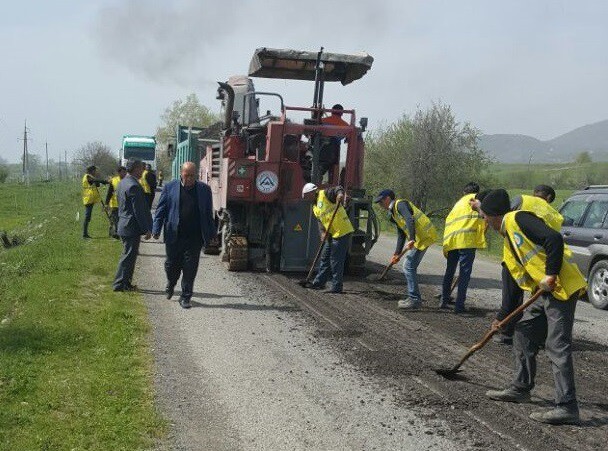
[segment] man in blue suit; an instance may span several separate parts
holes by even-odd
[[[117,189],[118,213],[117,234],[123,243],[123,250],[113,284],[113,291],[135,291],[136,287],[132,283],[132,278],[142,235],[147,239],[151,238],[152,220],[143,189],[138,180],[143,172],[144,167],[142,161],[136,160],[129,160],[126,166],[127,174],[120,182]]]
[[[194,282],[197,273],[202,246],[208,243],[216,234],[216,228],[213,217],[212,199],[210,187],[206,184],[196,180],[196,165],[190,161],[182,164],[180,180],[174,180],[166,184],[163,189],[159,200],[154,218],[152,231],[154,238],[158,240],[162,227],[164,234],[166,253],[165,267],[167,278],[166,295],[169,300],[173,295],[175,285],[182,274],[182,293],[180,297],[180,305],[184,308],[190,308]]]

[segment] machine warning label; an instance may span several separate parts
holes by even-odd
[[[267,170],[259,173],[256,178],[256,186],[259,191],[264,194],[268,194],[274,192],[278,187],[278,178],[277,174],[272,171]]]
[[[299,223],[295,225],[293,229],[296,232],[302,232],[303,230],[302,226]]]

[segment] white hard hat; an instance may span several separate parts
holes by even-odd
[[[317,190],[319,188],[313,183],[306,183],[303,188],[302,191],[302,198],[306,194]]]

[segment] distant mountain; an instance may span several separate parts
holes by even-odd
[[[532,158],[532,163],[540,163],[553,162],[557,163],[573,161],[577,154],[583,151],[588,151],[594,161],[608,161],[608,119],[592,124],[583,126],[548,141],[542,141],[526,135],[504,134],[483,135],[480,140],[480,147],[499,162],[512,163],[526,163]]]

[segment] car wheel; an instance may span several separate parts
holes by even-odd
[[[590,302],[598,309],[608,309],[608,260],[600,260],[594,264],[589,274],[588,283],[588,297]]]

